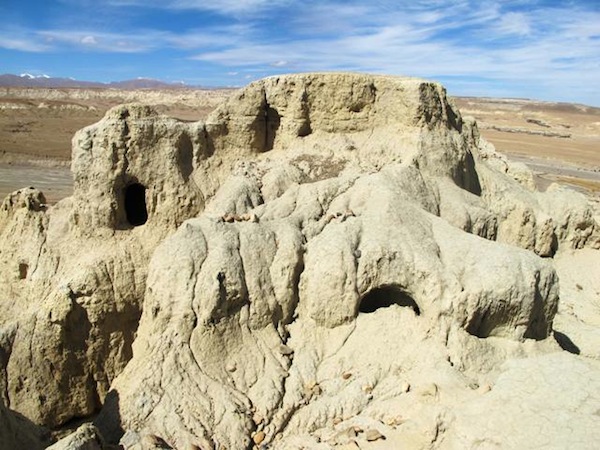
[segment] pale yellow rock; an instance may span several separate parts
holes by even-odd
[[[141,446],[141,436],[157,435],[176,448],[241,448],[277,435],[272,448],[291,448],[299,442],[316,448],[338,417],[360,430],[376,429],[382,417],[411,417],[386,436],[386,443],[407,442],[419,448],[452,441],[458,449],[470,446],[478,430],[463,432],[482,404],[492,410],[511,386],[512,358],[543,358],[561,349],[551,336],[559,299],[558,276],[549,257],[571,248],[597,251],[599,229],[582,195],[554,189],[544,194],[532,191],[525,168],[512,168],[479,136],[475,122],[463,118],[440,85],[419,79],[333,73],[278,76],[259,81],[235,93],[204,122],[184,123],[159,115],[149,107],[130,105],[112,109],[101,122],[78,132],[73,142],[74,196],[48,209],[40,192],[30,188],[11,195],[0,207],[0,395],[7,406],[37,423],[58,427],[74,418],[99,414],[95,424],[112,445],[122,436]],[[568,446],[594,424],[586,419],[558,440]],[[487,395],[476,395],[468,385],[485,379],[495,386]],[[579,372],[593,380],[596,366],[565,368],[567,378]],[[481,422],[476,426],[493,440],[498,430]],[[559,430],[558,414],[538,423]],[[567,401],[568,387],[552,407],[555,412]],[[527,436],[517,433],[516,447],[530,447]],[[522,400],[506,394],[512,407]],[[306,381],[319,380],[307,393]],[[534,412],[522,416],[536,423]],[[365,395],[364,385],[378,386]]]
[[[262,431],[258,431],[253,437],[253,442],[257,445],[259,445],[265,440],[266,436],[264,432]]]
[[[106,447],[104,440],[96,428],[91,424],[85,424],[80,426],[77,430],[49,447],[47,448],[50,450],[104,450]]]
[[[480,385],[477,391],[480,394],[485,394],[491,391],[492,387],[487,383]]]
[[[589,359],[576,357],[565,352],[509,362],[490,392],[463,405],[456,410],[457,417],[444,441],[446,447],[451,449],[468,448],[474,445],[492,445],[504,448],[521,448],[542,447],[555,449],[564,448],[592,448],[600,435],[597,412],[600,407],[600,379],[597,375],[600,367],[599,362]],[[531,434],[530,429],[544,429],[544,434]],[[569,425],[560,421],[560,417],[570,417]]]
[[[385,437],[382,433],[375,429],[370,429],[365,432],[365,439],[369,442],[376,441],[381,439],[385,439]]]
[[[75,180],[74,196],[48,210],[41,194],[32,189],[18,192],[6,198],[0,210],[0,234],[2,243],[0,283],[8,288],[0,290],[0,335],[13,327],[18,330],[9,340],[10,361],[3,361],[5,374],[0,380],[13,408],[38,423],[56,427],[74,417],[86,417],[99,409],[112,381],[131,357],[131,346],[139,318],[149,256],[159,241],[186,218],[195,214],[203,207],[202,194],[190,179],[197,146],[194,135],[198,128],[159,115],[147,107],[125,106],[111,109],[102,121],[79,132],[74,139],[72,168]],[[138,184],[143,192],[134,193],[134,200],[147,216],[147,222],[137,227],[130,222],[142,219],[127,216],[132,214],[128,188]],[[15,301],[20,304],[19,312],[10,307]]]

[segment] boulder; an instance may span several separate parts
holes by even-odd
[[[80,426],[76,431],[63,438],[49,447],[48,450],[104,450],[106,447],[103,439],[99,432],[93,425],[88,423]]]

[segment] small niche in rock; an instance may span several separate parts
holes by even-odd
[[[146,188],[142,184],[134,183],[127,186],[124,193],[124,201],[126,216],[128,223],[133,226],[139,226],[145,224],[148,218],[145,195]]]
[[[410,295],[400,288],[395,286],[383,286],[371,290],[365,294],[361,300],[359,307],[359,313],[371,313],[381,308],[385,308],[394,305],[404,306],[412,308],[416,315],[419,316],[421,312],[419,307],[414,299]]]
[[[19,279],[21,279],[22,280],[27,278],[28,270],[28,264],[26,263],[19,263],[18,269],[19,271]]]

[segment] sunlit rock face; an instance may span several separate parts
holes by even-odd
[[[334,441],[340,424],[360,423],[365,431],[411,436],[416,444],[430,445],[441,425],[450,428],[458,399],[472,397],[474,387],[511,356],[548,353],[558,348],[550,336],[558,302],[558,280],[549,258],[560,248],[598,247],[598,228],[582,197],[569,191],[535,192],[526,177],[481,139],[474,121],[462,117],[440,85],[417,79],[351,74],[305,74],[266,78],[235,93],[203,122],[185,123],[160,115],[147,106],[127,105],[111,109],[103,120],[78,132],[73,141],[74,196],[48,208],[38,190],[23,190],[8,196],[0,212],[0,283],[7,288],[0,293],[0,381],[5,404],[36,423],[52,427],[100,412],[95,424],[109,442],[136,442],[153,435],[178,448],[246,448],[252,443],[293,449],[296,442]],[[399,415],[415,418],[401,429]]]

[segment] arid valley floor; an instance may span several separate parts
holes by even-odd
[[[157,106],[159,111],[178,119],[189,121],[202,119],[231,93],[232,89],[214,90],[142,90],[132,91],[109,89],[53,89],[0,87],[0,198],[25,185],[33,185],[43,190],[49,202],[53,203],[71,193],[72,185],[69,163],[71,155],[71,140],[76,130],[100,120],[109,108],[125,102],[139,102]],[[539,187],[543,189],[551,182],[563,183],[580,189],[597,198],[600,194],[600,108],[572,104],[541,102],[532,100],[459,97],[454,100],[464,116],[473,116],[477,121],[482,135],[500,151],[514,160],[526,163],[536,174]]]

